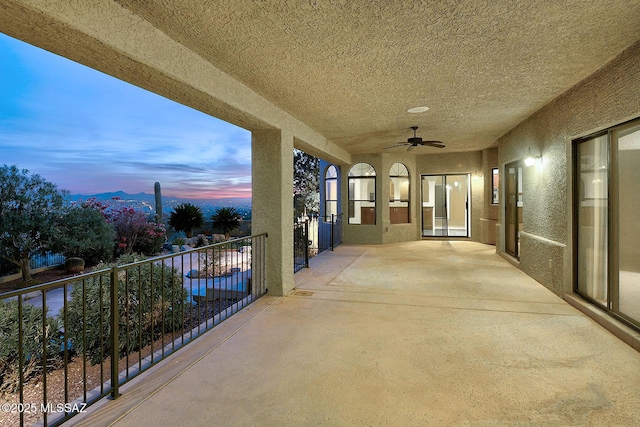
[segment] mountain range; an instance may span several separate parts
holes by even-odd
[[[191,203],[202,208],[203,212],[207,214],[221,207],[235,207],[241,214],[251,210],[251,198],[202,199],[182,198],[177,197],[163,196],[162,199],[163,210],[166,214],[172,211],[175,206],[182,203]],[[153,211],[155,206],[155,195],[143,192],[135,194],[131,194],[121,191],[99,193],[101,194],[83,195],[76,194],[66,196],[67,200],[74,202],[94,198],[100,201],[109,201],[116,198],[134,207],[146,211]]]
[[[130,200],[150,202],[155,202],[155,194],[142,192],[135,194],[131,194],[120,190],[121,191],[110,192],[88,195],[68,195],[67,199],[71,201],[84,200],[91,198],[103,201],[111,200],[115,198],[118,198],[122,200]],[[234,203],[240,205],[251,205],[251,198],[236,198],[214,199],[202,199],[184,198],[168,196],[163,196],[163,200],[165,199],[180,203],[187,202],[193,202],[198,201],[210,203],[218,202],[219,203]]]

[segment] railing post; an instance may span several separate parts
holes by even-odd
[[[42,288],[42,328],[43,326],[42,333],[42,379],[42,401],[45,405],[47,401],[47,343],[48,339],[47,328],[47,313],[46,294],[46,290]],[[44,426],[48,425],[47,420],[48,415],[45,410],[43,413]]]
[[[110,277],[111,315],[110,321],[111,345],[111,352],[110,356],[111,360],[111,385],[112,389],[111,396],[114,400],[119,397],[119,326],[118,317],[119,319],[118,294],[118,267],[112,267]]]
[[[305,267],[309,269],[309,221],[305,220],[304,234],[305,244],[304,242],[305,258]]]
[[[17,297],[18,311],[18,362],[19,372],[18,376],[19,386],[19,403],[24,403],[24,366],[23,368],[24,360],[24,348],[23,341],[24,343],[23,320],[23,295],[19,294]],[[23,426],[24,424],[24,413],[20,410],[20,425]]]
[[[331,217],[330,235],[330,239],[331,251],[334,251],[334,226],[335,224],[334,215],[332,212]]]

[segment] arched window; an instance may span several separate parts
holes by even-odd
[[[348,183],[349,189],[348,193],[349,201],[348,205],[349,213],[348,224],[375,224],[376,218],[376,173],[374,168],[368,163],[356,163],[350,170],[348,176]]]
[[[390,224],[401,224],[410,222],[409,206],[410,198],[410,182],[408,169],[403,163],[394,163],[390,170],[390,202],[389,206],[390,214]]]
[[[325,220],[331,221],[332,215],[338,215],[338,176],[337,169],[334,165],[330,165],[325,172],[325,214]]]

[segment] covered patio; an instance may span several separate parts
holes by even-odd
[[[461,425],[640,425],[640,353],[496,254],[494,247],[468,241],[420,241],[372,246],[344,245],[311,259],[311,267],[295,274],[296,288],[284,296],[265,296],[199,339],[121,388],[120,398],[100,402],[65,424],[83,426],[112,425],[116,427],[146,425]]]

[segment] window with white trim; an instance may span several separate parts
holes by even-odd
[[[331,221],[332,215],[338,215],[338,176],[337,169],[334,165],[330,165],[325,172],[325,209],[324,213],[326,221]]]
[[[348,179],[348,224],[355,224],[370,225],[376,223],[376,173],[374,167],[367,163],[357,163],[349,170]]]
[[[394,163],[390,170],[390,187],[389,212],[391,224],[401,224],[410,222],[410,215],[409,210],[410,200],[410,179],[407,167],[402,163]]]

